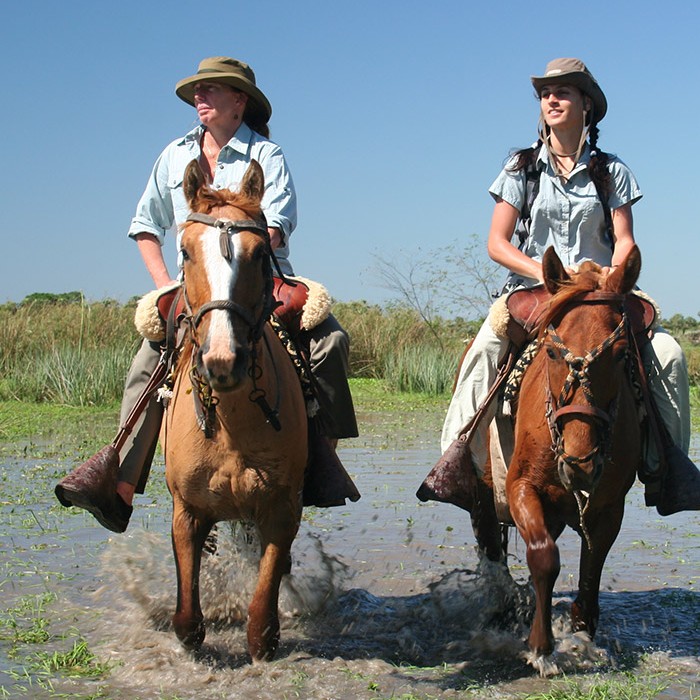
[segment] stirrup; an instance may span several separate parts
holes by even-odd
[[[666,516],[683,511],[695,511],[700,510],[700,472],[697,467],[683,451],[675,445],[667,446],[664,452],[667,465],[667,470],[664,476],[656,508],[660,515]]]
[[[62,479],[55,487],[55,494],[62,505],[66,507],[76,506],[84,509],[91,513],[103,527],[117,533],[122,533],[126,530],[133,508],[125,502],[116,491],[117,477],[119,466],[119,455],[113,445],[107,445],[85,462]]]
[[[474,496],[477,485],[469,444],[464,440],[457,439],[452,442],[425,479],[416,493],[418,499],[425,502],[431,500],[453,504],[465,510],[470,511],[474,503]]]

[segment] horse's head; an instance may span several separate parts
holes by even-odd
[[[547,418],[552,437],[560,478],[565,487],[572,491],[592,492],[600,479],[604,465],[610,454],[620,395],[629,375],[627,367],[629,328],[624,306],[625,297],[633,288],[640,273],[641,259],[639,249],[634,246],[623,263],[607,275],[593,262],[583,263],[577,273],[568,274],[553,249],[549,247],[543,258],[544,284],[553,295],[549,308],[542,321],[540,336],[546,366]]]
[[[216,391],[230,390],[239,386],[249,367],[251,351],[260,338],[272,305],[272,284],[269,237],[260,205],[264,189],[264,180],[261,167],[256,161],[252,161],[243,179],[239,192],[210,189],[196,160],[186,168],[183,187],[191,212],[184,226],[181,242],[183,262],[183,285],[195,350],[196,369],[204,380]]]

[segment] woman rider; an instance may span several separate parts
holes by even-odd
[[[174,225],[181,226],[189,212],[182,185],[185,168],[194,159],[198,160],[213,189],[237,189],[252,159],[257,160],[264,171],[265,191],[262,202],[272,248],[284,275],[294,274],[289,259],[289,239],[296,225],[296,195],[291,175],[282,150],[269,139],[268,123],[272,110],[269,101],[256,84],[254,72],[247,64],[229,57],[214,57],[201,60],[197,73],[178,82],[175,91],[178,97],[196,109],[200,124],[183,137],[169,143],[156,162],[127,234],[137,242],[143,261],[158,289],[175,283],[165,263],[162,248],[166,232]],[[161,403],[153,397],[120,452],[116,491],[105,498],[104,490],[109,482],[101,464],[94,460],[80,466],[57,486],[57,494],[64,505],[76,505],[86,508],[108,529],[122,533],[127,527],[135,492],[143,493],[160,428],[163,410]],[[320,422],[326,437],[335,443],[338,438],[355,437],[358,433],[352,400],[346,378],[349,344],[348,336],[332,315],[310,332],[310,363],[316,382],[321,413]],[[144,341],[133,363],[127,378],[121,414],[121,426],[125,423],[157,364],[160,354],[160,344]]]
[[[617,157],[599,152],[597,126],[608,110],[605,95],[583,62],[572,57],[551,60],[542,76],[531,79],[540,103],[539,139],[535,146],[515,153],[489,190],[495,201],[487,247],[491,258],[509,270],[507,290],[543,283],[542,256],[551,245],[570,272],[586,259],[596,262],[607,272],[622,262],[634,244],[632,206],[642,196],[631,170]],[[484,323],[464,359],[442,431],[441,447],[445,455],[430,475],[452,460],[454,469],[462,470],[470,458],[478,473],[482,473],[486,458],[488,426],[496,411],[494,401],[472,434],[468,450],[457,449],[455,441],[484,401],[496,375],[499,359],[505,354],[507,342],[496,335],[488,322]],[[686,362],[679,344],[666,332],[657,328],[643,354],[651,391],[673,441],[687,455],[690,438],[689,392]],[[643,479],[647,484],[647,503],[654,506],[663,497],[665,514],[685,509],[700,509],[700,477],[696,468],[685,458],[686,479],[680,493],[659,495],[663,483],[658,456],[649,453]],[[539,191],[530,207],[529,235],[519,248],[512,239],[528,196],[527,173],[534,168]],[[435,500],[464,503],[465,494],[447,493],[456,484],[443,480],[445,490]],[[603,192],[607,201],[603,205],[598,193]],[[610,219],[606,218],[605,205],[610,209]]]

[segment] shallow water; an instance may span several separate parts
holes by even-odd
[[[49,698],[62,693],[74,697],[149,698],[437,698],[521,696],[550,689],[555,681],[540,677],[525,661],[524,645],[531,605],[523,543],[511,530],[510,576],[478,561],[467,514],[450,505],[418,503],[414,492],[438,455],[439,416],[419,412],[399,417],[380,414],[360,416],[364,437],[341,444],[340,455],[363,495],[358,503],[328,510],[308,509],[293,551],[294,567],[281,592],[282,640],[276,660],[269,664],[248,664],[243,620],[255,577],[257,544],[247,528],[221,525],[217,553],[206,558],[202,581],[202,600],[209,633],[201,651],[193,655],[182,650],[169,626],[175,598],[175,576],[169,540],[169,504],[161,473],[154,474],[126,535],[111,536],[84,514],[54,506],[53,483],[78,460],[66,460],[47,449],[45,456],[13,456],[4,458],[0,546],[0,589],[5,617],[0,633],[0,685],[12,697]],[[550,662],[569,678],[585,683],[632,673],[648,679],[661,670],[666,687],[655,695],[665,698],[697,697],[700,666],[700,514],[678,514],[665,519],[643,506],[642,486],[637,483],[630,492],[623,530],[608,558],[601,586],[601,618],[595,643],[571,632],[566,619],[576,585],[579,542],[575,533],[567,531],[560,539],[562,570],[556,586],[554,619],[557,648]],[[85,639],[98,660],[112,664],[111,673],[94,681],[35,670],[36,653],[70,650],[76,639]],[[58,596],[45,607],[51,635],[40,644],[12,644],[7,612],[47,591]],[[692,454],[697,462],[700,437],[695,434]]]

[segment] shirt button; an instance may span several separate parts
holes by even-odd
[[[223,170],[222,169],[224,168],[223,164],[219,164],[218,168],[219,166],[219,169]]]

